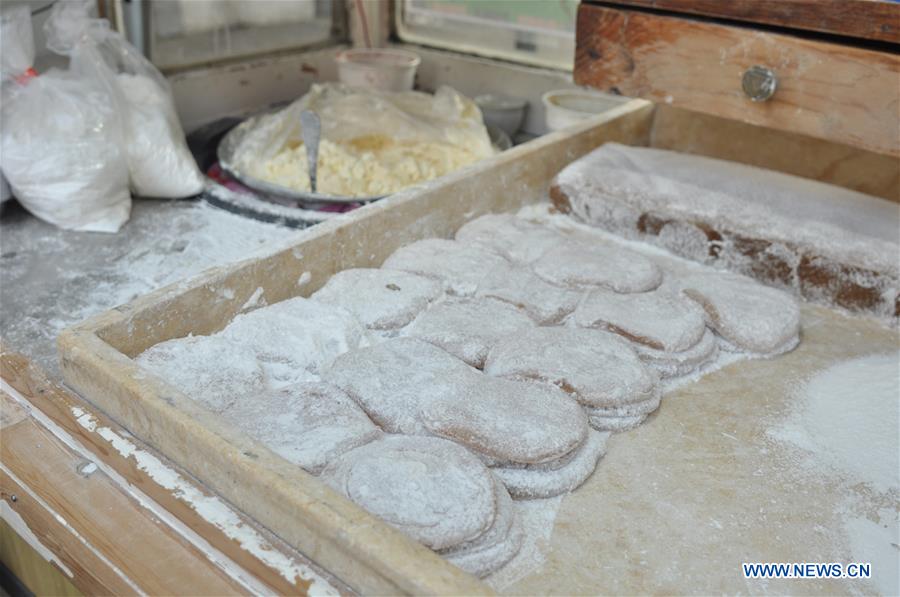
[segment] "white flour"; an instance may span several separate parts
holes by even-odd
[[[862,492],[870,498],[864,500],[858,492],[848,488],[837,512],[843,527],[844,545],[836,546],[840,553],[848,553],[848,560],[872,564],[872,581],[880,594],[900,595],[900,559],[897,554],[900,541],[900,518],[896,506],[900,501],[900,353],[884,353],[843,361],[819,372],[797,389],[795,411],[782,423],[768,432],[771,438],[800,448],[808,456],[798,464],[814,475],[837,475],[848,487],[864,484]],[[893,505],[873,511],[867,504],[872,500]]]
[[[552,498],[516,501],[515,505],[524,531],[524,542],[518,554],[501,569],[484,579],[491,587],[498,591],[533,573],[544,563],[546,550],[549,545],[557,513],[562,502],[564,496],[557,496]]]
[[[818,466],[825,465],[851,481],[869,484],[876,492],[900,491],[900,384],[900,353],[872,355],[843,362],[817,373],[802,386],[796,394],[797,410],[792,417],[769,434],[774,438],[791,443],[811,453]]]

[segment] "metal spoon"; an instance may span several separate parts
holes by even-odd
[[[319,117],[315,112],[308,110],[303,110],[300,115],[302,129],[301,133],[307,156],[310,190],[314,194],[317,190],[317,168],[318,154],[321,131],[321,122]]]

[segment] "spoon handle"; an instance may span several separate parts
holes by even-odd
[[[310,187],[310,191],[314,193],[317,191],[317,170],[318,154],[321,131],[321,122],[319,117],[315,112],[308,110],[303,110],[300,115],[302,129],[301,133],[307,156]]]

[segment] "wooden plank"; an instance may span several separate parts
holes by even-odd
[[[776,129],[787,130],[892,155],[900,155],[900,56],[735,27],[582,4],[578,13],[574,79],[577,83]],[[757,64],[774,70],[779,78],[778,89],[770,100],[756,103],[745,96],[740,85],[743,71]]]
[[[657,107],[650,146],[738,162],[840,186],[900,203],[900,159],[841,144],[825,143],[818,139],[781,130],[762,128],[745,123],[712,115],[695,112],[662,104]]]
[[[77,589],[60,570],[50,563],[11,527],[4,519],[0,516],[0,561],[3,565],[17,580],[35,595],[52,595],[56,597],[79,597],[84,594]]]
[[[304,231],[293,245],[259,259],[249,260],[212,270],[188,282],[160,290],[61,333],[58,343],[66,382],[128,428],[269,528],[278,529],[279,535],[356,589],[369,593],[435,593],[474,594],[489,593],[491,589],[340,496],[324,484],[246,436],[128,358],[161,341],[192,333],[208,333],[224,326],[258,287],[268,304],[314,291],[337,270],[377,265],[398,246],[426,236],[449,236],[465,221],[491,211],[507,211],[544,198],[549,180],[562,166],[606,141],[647,144],[654,106],[636,99],[566,131],[553,133],[452,174],[432,184],[403,193]],[[302,275],[310,281],[298,287],[296,280]]]
[[[114,594],[125,595],[136,593],[134,585],[100,558],[57,520],[53,513],[43,506],[30,494],[24,486],[14,481],[0,465],[0,507],[8,508],[22,519],[18,525],[9,524],[14,528],[24,524],[33,536],[31,542],[36,541],[55,556],[55,561],[50,563],[75,585],[74,586],[85,594],[108,595]],[[4,512],[4,520],[13,515]]]
[[[641,7],[753,23],[887,42],[900,43],[900,4],[885,0],[730,0],[726,1],[718,0],[614,0],[606,4],[616,4],[625,7]]]
[[[141,468],[138,458],[142,452],[156,458],[134,438],[118,425],[74,394],[49,381],[41,370],[23,356],[10,351],[0,344],[0,370],[3,380],[79,443],[88,449],[132,486],[138,489],[199,535],[210,545],[222,553],[274,592],[287,595],[303,595],[307,593],[312,579],[300,572],[311,570],[313,565],[303,556],[241,513],[231,509],[215,495],[191,480],[189,476],[166,461],[165,479],[179,478],[180,487],[165,486]],[[216,524],[200,514],[190,496],[202,498],[221,505],[227,516],[219,516]],[[228,519],[240,534],[254,542],[254,551],[247,550],[222,523]],[[122,437],[135,446],[135,450],[122,453],[112,442]]]
[[[3,441],[0,448],[0,496],[9,510],[16,513],[38,537],[62,562],[74,585],[86,593],[127,593],[218,595],[249,593],[221,570],[210,564],[202,553],[166,526],[161,526],[149,511],[143,508],[93,464],[72,451],[29,416],[3,428]],[[4,410],[11,408],[14,399],[0,390],[0,401]]]

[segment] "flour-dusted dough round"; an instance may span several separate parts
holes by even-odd
[[[799,341],[800,325],[800,312],[798,303],[792,296],[782,291],[764,286],[749,278],[732,274],[708,273],[689,276],[677,281],[684,295],[697,302],[706,312],[708,325],[726,341],[722,348],[730,348],[765,355],[776,355],[793,349]]]
[[[501,481],[495,478],[494,483],[495,492],[496,514],[491,527],[478,538],[439,552],[442,557],[469,573],[480,577],[484,577],[500,568],[508,562],[520,551],[524,538],[524,532],[518,512],[507,490]]]
[[[333,275],[323,287],[309,298],[328,304],[340,306],[352,313],[368,328],[380,330],[389,330],[399,328],[407,324],[432,301],[444,293],[442,284],[434,279],[408,272],[383,269],[360,268],[344,270]]]
[[[326,465],[344,452],[377,439],[383,433],[372,422],[361,408],[341,390],[329,384],[320,382],[306,382],[275,391],[243,395],[221,414],[224,419],[286,459],[313,474],[319,474]]]
[[[473,455],[457,444],[437,438],[423,437],[389,436],[345,453],[323,470],[322,479],[349,499],[426,546],[435,550],[445,549],[476,539],[488,530],[494,521],[496,510],[494,481],[488,469]]]
[[[584,288],[598,286],[606,287],[621,293],[633,293],[651,291],[660,285],[663,277],[660,269],[654,262],[635,252],[615,246],[593,243],[569,241],[556,246],[548,251],[531,266],[537,275],[549,282],[560,286],[574,288]]]
[[[491,299],[470,299],[462,298],[449,300],[435,304],[423,312],[408,326],[402,332],[404,336],[419,338],[427,341],[443,349],[474,367],[481,368],[489,350],[501,338],[520,329],[534,327],[534,323],[525,312],[509,304]]]
[[[471,296],[475,291],[482,277],[495,266],[504,262],[505,258],[487,247],[475,245],[468,245],[452,240],[432,238],[418,241],[400,248],[385,260],[382,266],[384,269],[408,271],[441,280],[445,283],[450,294],[462,296]]]
[[[581,292],[553,285],[540,278],[525,266],[511,263],[503,263],[490,270],[478,285],[476,296],[491,298],[506,302],[524,310],[537,322],[542,325],[557,323],[574,310],[581,296]]]
[[[408,338],[394,338],[373,346],[348,352],[337,358],[330,370],[326,372],[325,379],[343,390],[385,431],[410,435],[429,435],[428,431],[419,418],[419,406],[436,398],[458,401],[467,398],[467,381],[478,372],[442,349],[420,339]]]
[[[488,214],[471,221],[458,230],[455,237],[457,241],[484,245],[513,261],[526,264],[534,262],[550,249],[566,240],[565,235],[549,227],[509,214]]]
[[[657,376],[644,365],[627,341],[614,334],[599,330],[559,327],[538,327],[508,336],[496,344],[489,354],[484,367],[485,373],[492,376],[517,379],[530,379],[552,384],[565,390],[583,405],[590,407],[618,407],[651,399],[659,393]]]
[[[218,335],[208,336],[191,336],[169,340],[151,347],[134,359],[140,367],[156,374],[189,397],[215,413],[222,413],[244,396],[267,390],[266,375],[252,350]]]
[[[664,288],[637,294],[622,294],[600,288],[589,292],[576,307],[573,318],[576,324],[582,327],[604,329],[620,335],[631,341],[660,351],[679,352],[690,349],[700,341],[706,330],[703,310],[693,301],[682,296],[675,290]]]
[[[583,444],[568,457],[561,462],[521,467],[495,467],[490,470],[503,482],[513,497],[519,499],[532,499],[552,497],[574,490],[586,481],[594,471],[599,460],[606,453],[606,444],[609,434],[591,430]]]
[[[297,383],[315,380],[337,355],[359,346],[366,338],[366,332],[353,315],[344,309],[301,298],[294,298],[238,315],[224,330],[210,336],[190,336],[171,340],[152,347],[137,357],[138,363],[163,377],[191,398],[200,402],[214,412],[222,412],[237,399],[246,395],[290,386]]]
[[[223,330],[217,334],[252,351],[266,374],[268,386],[272,388],[284,387],[293,383],[312,380],[331,364],[335,357],[362,344],[367,338],[366,330],[350,312],[342,308],[303,298],[297,297],[253,310],[239,315]],[[220,366],[220,362],[213,362],[212,366]]]
[[[671,352],[656,350],[641,344],[634,343],[633,347],[641,360],[658,373],[661,379],[665,379],[689,374],[697,370],[704,365],[714,360],[718,354],[718,343],[715,335],[710,329],[706,328],[701,340],[691,348],[680,352]]]
[[[618,432],[634,428],[640,424],[653,412],[659,407],[662,395],[658,392],[642,401],[615,407],[585,407],[591,426],[595,429],[603,431]]]
[[[479,373],[460,386],[462,394],[444,394],[422,403],[420,411],[421,420],[427,429],[434,434],[457,442],[493,461],[509,463],[534,464],[552,461],[567,455],[583,443],[588,430],[587,419],[579,405],[564,392],[547,385],[494,378]]]

